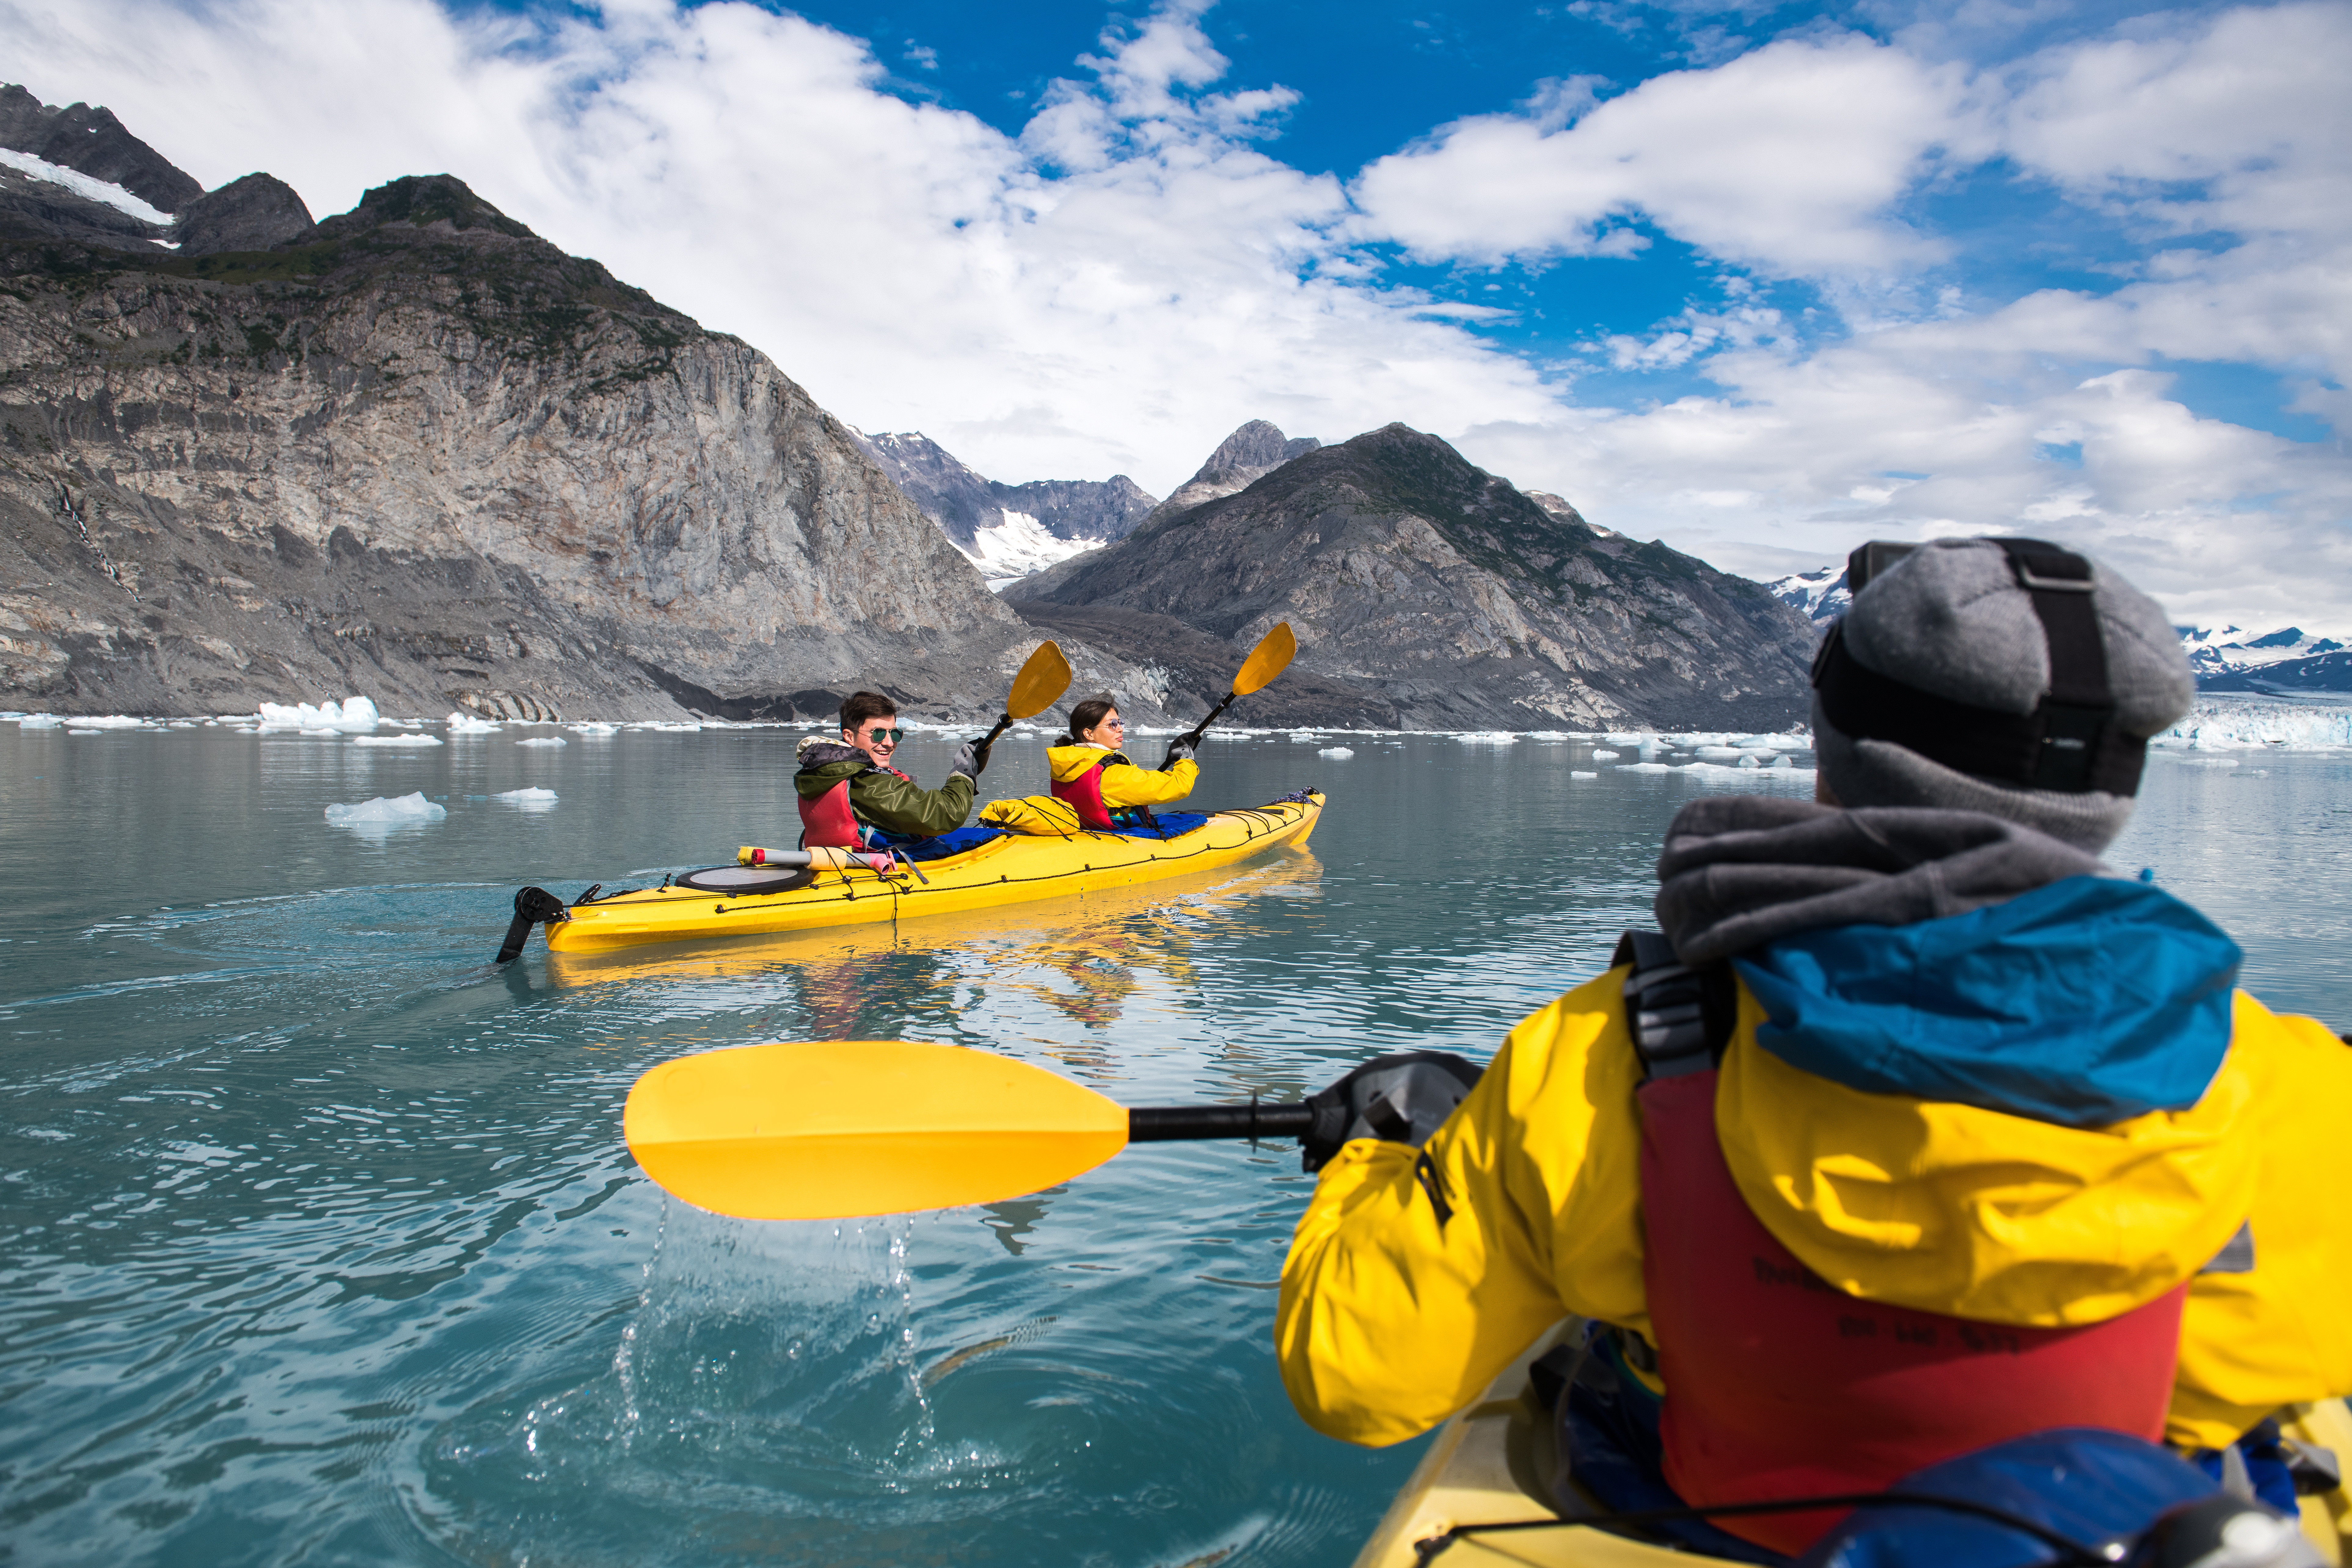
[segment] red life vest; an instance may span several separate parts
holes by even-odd
[[[1754,1217],[1728,1169],[1715,1131],[1716,1071],[1653,1079],[1640,1089],[1645,1286],[1665,1391],[1661,1426],[1665,1479],[1687,1503],[1701,1505],[1878,1490],[1925,1465],[2050,1427],[2093,1426],[2160,1441],[2172,1389],[2187,1285],[2105,1323],[2053,1331],[1982,1322],[1874,1302],[1846,1294],[1811,1271]],[[1836,1523],[1844,1510],[1717,1519],[1719,1527],[1773,1550],[1796,1555]]]
[[[814,800],[802,796],[797,803],[804,828],[803,842],[804,847],[864,847],[863,834],[849,802],[849,780],[842,779]]]
[[[1054,796],[1075,805],[1081,826],[1099,831],[1112,831],[1115,827],[1102,796],[1100,772],[1115,761],[1125,761],[1118,752],[1111,752],[1071,781],[1054,781],[1050,786]]]

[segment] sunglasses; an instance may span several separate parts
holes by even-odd
[[[866,733],[860,737],[863,743],[885,742],[894,744],[900,742],[905,738],[906,731],[899,729],[877,729]]]

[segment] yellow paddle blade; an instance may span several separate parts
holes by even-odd
[[[1050,1187],[1108,1160],[1129,1141],[1127,1110],[1078,1084],[1019,1061],[959,1047],[894,1041],[767,1044],[711,1051],[660,1064],[640,1077],[626,1100],[624,1134],[641,1168],[666,1190],[695,1206],[738,1217],[765,1219],[845,1218],[999,1201]]]
[[[1292,660],[1296,652],[1295,637],[1288,622],[1280,622],[1268,631],[1246,659],[1234,680],[1231,689],[1237,696],[1246,696],[1263,688],[1282,673]]]
[[[1013,683],[1004,712],[1015,720],[1026,719],[1045,710],[1061,697],[1073,679],[1072,668],[1056,643],[1047,639],[1030,656]]]

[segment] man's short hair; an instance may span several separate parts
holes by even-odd
[[[845,732],[855,733],[868,720],[877,717],[895,717],[898,711],[895,702],[887,696],[869,690],[858,690],[845,700],[840,709],[840,728]]]

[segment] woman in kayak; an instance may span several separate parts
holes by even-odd
[[[1084,827],[1108,832],[1138,818],[1135,810],[1186,798],[1192,789],[1198,771],[1192,746],[1181,741],[1171,746],[1164,768],[1155,771],[1137,767],[1119,749],[1125,739],[1125,726],[1112,700],[1106,697],[1081,701],[1071,710],[1069,727],[1048,749],[1053,795],[1075,806]]]

